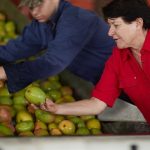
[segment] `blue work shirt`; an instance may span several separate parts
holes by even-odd
[[[107,35],[108,31],[108,25],[99,17],[94,13],[72,5],[68,2],[61,0],[59,6],[57,13],[46,23],[41,23],[36,20],[34,20],[28,25],[24,28],[22,35],[15,40],[11,40],[7,45],[0,47],[0,64],[3,65],[5,71],[7,76],[7,85],[10,92],[15,92],[25,87],[34,81],[40,79],[55,75],[67,68],[68,69],[75,74],[91,82],[96,83],[99,79],[104,67],[105,62],[112,53],[112,49],[114,45],[114,41]],[[27,61],[20,63],[15,64],[14,62],[20,59],[27,58],[34,55],[38,53],[45,48],[46,52],[35,60],[33,61]]]

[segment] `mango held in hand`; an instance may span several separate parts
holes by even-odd
[[[32,87],[28,87],[25,93],[25,96],[27,100],[31,103],[36,104],[34,105],[39,105],[45,102],[46,96],[46,95],[39,87],[31,86]]]

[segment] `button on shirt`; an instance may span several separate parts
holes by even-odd
[[[108,31],[108,25],[100,18],[94,13],[80,8],[72,5],[68,2],[61,0],[59,6],[57,13],[46,23],[40,23],[36,20],[33,20],[30,24],[25,27],[21,36],[17,40],[13,40],[9,42],[6,46],[0,46],[0,63],[4,68],[8,79],[7,82],[8,88],[10,92],[15,92],[25,87],[32,82],[36,80],[41,79],[58,74],[66,68],[75,74],[81,77],[94,83],[98,81],[101,74],[103,70],[105,62],[112,53],[112,49],[114,45],[114,41],[107,35]],[[17,64],[14,64],[15,61],[23,58],[27,58],[38,53],[46,48],[46,52],[35,60],[31,62],[25,62]]]
[[[112,107],[115,102],[116,99],[119,95],[122,89],[129,96],[133,102],[139,109],[143,114],[145,118],[148,122],[150,125],[150,41],[150,31],[148,31],[143,47],[141,50],[141,57],[142,67],[141,67],[133,56],[130,50],[128,49],[119,49],[115,48],[112,55],[109,59],[104,70],[104,72],[101,79],[98,83],[93,91],[92,95],[97,98],[105,102],[108,106]]]

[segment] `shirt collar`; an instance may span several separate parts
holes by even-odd
[[[120,52],[121,54],[121,56],[123,60],[124,61],[128,60],[131,56],[132,58],[132,55],[129,48],[125,48],[127,49],[121,49],[123,50],[117,49],[122,52]],[[149,43],[150,37],[150,30],[148,30],[144,43],[142,48],[141,51],[145,50],[150,51],[150,41]]]
[[[68,4],[70,4],[64,0],[60,0],[60,1],[57,12],[48,20],[53,24],[56,24],[58,19],[59,18],[61,14],[64,9],[64,7]]]
[[[150,41],[149,43],[150,37],[150,30],[148,30],[147,33],[145,40],[143,45],[142,50],[146,50],[150,51]]]

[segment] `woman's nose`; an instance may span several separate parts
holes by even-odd
[[[114,30],[111,26],[108,32],[108,35],[111,36],[115,35],[114,34]]]

